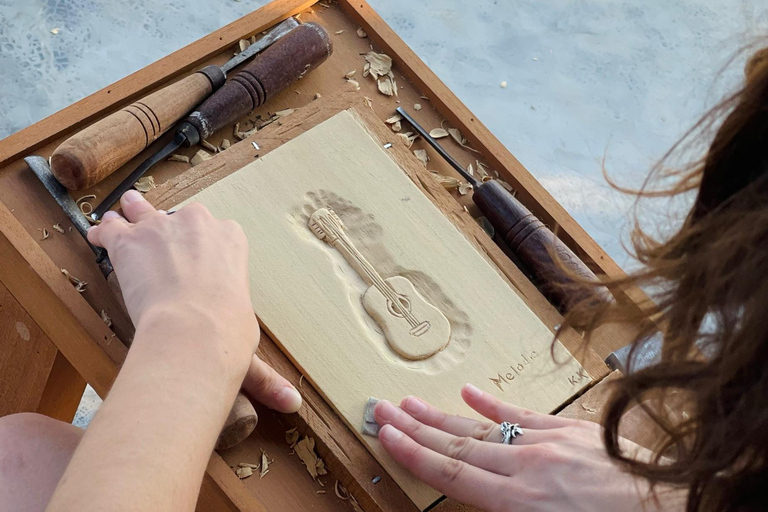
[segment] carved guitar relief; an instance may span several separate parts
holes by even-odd
[[[321,208],[314,212],[309,219],[309,228],[316,236],[340,252],[351,266],[369,286],[361,298],[364,308],[383,330],[390,347],[401,356],[410,360],[421,360],[429,358],[447,346],[451,333],[450,323],[441,311],[427,301],[407,278],[398,275],[384,279],[378,272],[354,245],[345,231],[345,227],[334,211],[328,208]]]

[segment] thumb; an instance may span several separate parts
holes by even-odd
[[[302,404],[302,399],[300,394],[293,385],[280,375],[271,367],[254,354],[241,388],[249,395],[257,401],[274,410],[285,413],[297,412]]]

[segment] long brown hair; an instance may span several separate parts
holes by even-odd
[[[663,334],[662,360],[658,364],[625,376],[617,382],[604,419],[604,437],[608,454],[630,472],[656,483],[689,489],[687,511],[741,511],[768,510],[768,47],[754,54],[746,68],[747,81],[742,89],[707,114],[654,170],[642,190],[635,192],[640,197],[697,193],[694,205],[678,230],[662,241],[650,235],[636,221],[631,237],[632,249],[643,268],[625,277],[602,283],[618,298],[628,288],[643,286],[652,299],[642,304],[618,302],[608,306],[581,304],[567,316],[565,325],[598,325],[605,321],[631,322],[642,327],[632,347],[639,348],[660,328]],[[625,457],[619,446],[619,426],[624,412],[639,403],[664,434],[657,447],[657,458],[649,464]],[[674,155],[691,153],[692,143],[707,142],[702,158],[685,167],[671,170],[664,164]],[[671,418],[662,405],[683,400],[688,414],[681,418]],[[654,191],[649,184],[661,181],[666,187]]]

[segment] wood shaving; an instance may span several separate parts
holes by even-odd
[[[360,90],[360,86],[358,82],[355,80],[351,79],[347,79],[347,83],[348,83],[354,86],[356,91],[358,91]]]
[[[368,68],[371,76],[376,80],[380,77],[388,76],[391,72],[392,64],[392,59],[388,55],[381,53],[377,53],[373,51],[369,51],[364,58],[369,65]]]
[[[290,109],[286,109],[275,112],[274,115],[278,117],[278,118],[285,117],[293,113],[297,109],[292,108],[288,108]]]
[[[175,154],[173,154],[166,160],[171,161],[189,163],[190,161],[189,157],[185,155]]]
[[[236,470],[236,474],[238,478],[242,480],[247,478],[253,475],[254,473],[253,469],[251,467],[247,466],[245,467],[240,467]]]
[[[212,155],[200,148],[191,159],[192,166],[196,166],[202,162],[208,160],[212,158]]]
[[[251,43],[250,41],[245,39],[241,39],[238,44],[239,44],[240,53],[244,51],[250,47]]]
[[[470,175],[474,176],[474,170],[472,165],[470,162],[467,167],[467,171]]]
[[[145,176],[136,181],[134,185],[135,189],[142,193],[146,193],[147,192],[156,186],[154,180],[154,176]]]
[[[395,80],[389,76],[385,76],[382,80],[377,81],[378,90],[383,94],[387,96],[397,96],[397,85]]]
[[[63,227],[58,223],[52,226],[52,228],[62,234],[65,234],[65,231]]]
[[[220,149],[218,147],[205,140],[201,140],[199,144],[213,153],[217,153]]]
[[[343,33],[345,31],[343,30],[338,30],[334,33],[337,35],[339,35]]]
[[[489,173],[487,171],[487,166],[478,160],[476,160],[476,163],[478,172],[484,181],[487,177],[489,177]]]
[[[418,136],[419,135],[413,135],[412,132],[405,132],[403,133],[398,133],[396,134],[399,139],[409,148],[411,147],[414,141]]]
[[[391,129],[395,132],[399,132],[401,129],[401,123],[399,120],[391,125]]]
[[[427,153],[426,150],[422,149],[417,149],[413,151],[413,152],[417,159],[426,167],[428,162],[429,162],[429,158]]]
[[[300,435],[296,427],[286,431],[285,436],[286,443],[290,445],[291,448],[293,448],[297,442],[300,436]]]
[[[420,99],[428,101],[430,99],[427,96],[423,95],[419,97]]]
[[[466,195],[469,191],[473,189],[473,187],[470,183],[466,182],[462,182],[458,187],[458,191],[460,195]]]
[[[348,78],[352,78],[355,75],[356,71],[357,70],[353,69],[345,74],[345,78],[350,79]]]
[[[50,236],[50,235],[49,231],[45,228],[40,229],[42,236],[41,240],[45,240],[49,238]]]
[[[506,81],[502,81],[500,85],[501,88],[505,88],[507,87],[507,83]]]
[[[304,380],[304,376],[303,374],[300,376],[299,385],[300,390],[302,388],[303,378]]]
[[[362,75],[364,78],[370,75],[370,71],[371,65],[367,61],[363,68],[363,72]]]
[[[261,463],[260,478],[263,478],[269,471],[269,466],[270,462],[268,459],[266,452],[262,449],[261,452],[262,453],[261,458]]]
[[[590,407],[582,403],[581,402],[581,407],[586,411],[592,414],[593,414],[597,413],[597,409]]]
[[[498,181],[504,188],[510,192],[514,192],[514,190],[512,186],[505,181],[500,179]]]
[[[220,152],[221,151],[223,151],[231,147],[231,143],[228,138],[227,140],[226,138],[222,140],[219,147]]]
[[[108,326],[106,327],[111,327],[112,325],[112,320],[105,310],[102,309],[100,313],[101,318],[103,322]]]
[[[336,479],[334,486],[334,491],[337,497],[343,501],[350,499],[350,494],[342,484]]]
[[[364,31],[362,27],[361,27],[357,29],[357,36],[360,38],[365,38],[367,37],[367,33]]]
[[[326,494],[327,491],[323,490],[318,490],[317,489],[316,494]]]
[[[370,98],[366,96],[364,96],[364,100],[363,100],[366,105],[373,110],[372,102]]]
[[[396,114],[385,120],[386,125],[387,124],[392,124],[400,121],[403,119],[401,115],[400,114]]]
[[[435,171],[429,171],[435,178],[445,189],[450,190],[456,189],[460,186],[460,182],[457,178],[444,176],[440,174]]]
[[[463,136],[458,129],[454,128],[450,128],[449,127],[448,132],[453,139],[460,145],[465,145],[467,141]]]
[[[295,445],[295,449],[296,453],[303,463],[311,477],[316,480],[317,476],[327,474],[324,462],[315,452],[315,439],[306,435],[304,438]]]
[[[314,98],[314,100],[320,99],[322,97],[320,93],[315,93]]]
[[[58,28],[54,28],[50,30],[50,33],[53,35],[58,35],[60,31],[60,29]]]
[[[449,136],[449,132],[442,128],[435,128],[429,132],[429,134],[432,138],[436,139],[443,138]]]
[[[422,105],[418,103],[415,103],[414,106],[414,110],[419,111],[422,109]]]
[[[74,285],[76,290],[80,293],[84,292],[86,288],[88,283],[77,278],[72,275],[65,269],[61,268],[62,273],[70,282],[70,283]]]

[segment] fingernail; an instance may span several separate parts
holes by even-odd
[[[134,203],[140,201],[144,201],[142,194],[136,190],[129,190],[123,194],[122,199],[126,204]]]
[[[276,397],[278,401],[283,409],[283,412],[296,412],[300,409],[302,402],[302,398],[299,392],[293,386],[284,386],[278,393]]]
[[[387,424],[382,427],[379,432],[379,438],[387,442],[395,442],[401,439],[403,435],[399,430],[391,425]]]
[[[375,411],[379,418],[384,421],[388,422],[394,419],[399,413],[398,408],[388,401],[382,400],[376,405]]]
[[[413,415],[419,415],[423,413],[427,410],[427,406],[425,402],[415,397],[407,397],[404,401],[404,407],[406,411]]]
[[[482,396],[484,394],[481,390],[470,383],[467,383],[464,387],[464,389],[468,395],[474,398],[478,398]]]

